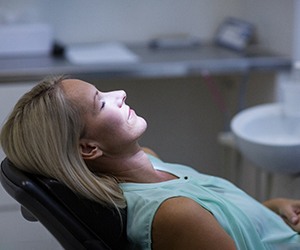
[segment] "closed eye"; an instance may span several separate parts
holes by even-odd
[[[100,110],[104,108],[106,103],[104,102],[105,101],[101,102],[100,106]]]

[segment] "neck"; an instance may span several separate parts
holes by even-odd
[[[93,169],[97,172],[104,174],[109,174],[115,177],[121,182],[145,183],[149,183],[160,182],[176,178],[174,176],[165,172],[158,171],[153,168],[153,166],[148,157],[141,147],[138,148],[130,152],[122,153],[115,155],[107,155],[105,154],[98,158],[94,165]]]

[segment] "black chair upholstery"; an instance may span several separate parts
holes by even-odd
[[[53,179],[46,178],[42,176],[35,175],[24,172],[15,167],[6,157],[1,164],[1,183],[5,190],[17,201],[21,204],[23,216],[29,220],[35,219],[42,223],[55,238],[59,241],[63,248],[72,250],[77,249],[99,250],[106,249],[129,249],[126,234],[126,210],[122,210],[122,220],[115,209],[105,207],[97,203],[78,196],[63,184]]]

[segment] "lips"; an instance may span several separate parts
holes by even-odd
[[[135,113],[135,111],[133,109],[129,108],[129,110],[128,119],[132,119],[131,118]]]
[[[129,120],[131,116],[131,109],[129,107],[128,118]]]
[[[130,119],[132,114],[132,110],[129,106],[128,108],[128,119]]]

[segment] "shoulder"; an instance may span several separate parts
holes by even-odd
[[[142,148],[144,152],[153,156],[157,158],[159,158],[158,154],[151,149],[147,147],[142,147]]]
[[[222,244],[222,249],[236,249],[233,241],[229,236],[221,227],[212,214],[197,203],[191,199],[182,197],[177,197],[175,198],[171,198],[162,203],[160,207],[157,211],[152,224],[152,234],[153,248],[154,250],[165,249],[218,249]]]

